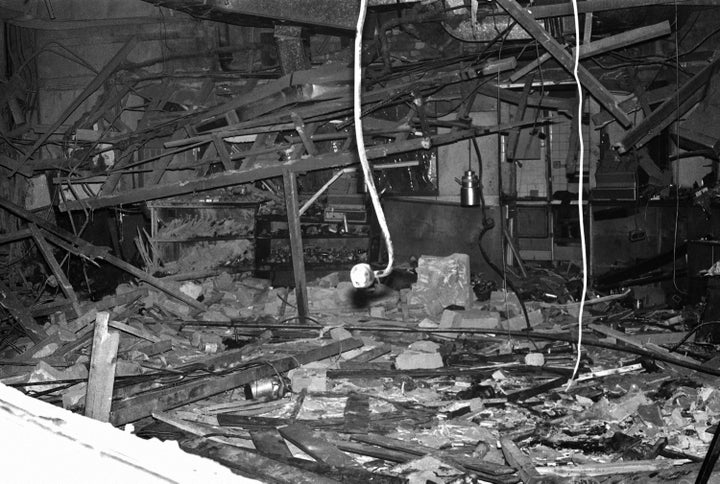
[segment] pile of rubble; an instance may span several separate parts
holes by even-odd
[[[244,475],[274,482],[540,482],[567,478],[614,482],[633,479],[673,482],[696,475],[714,434],[720,402],[716,363],[669,350],[685,337],[681,314],[670,310],[637,312],[623,307],[627,292],[590,300],[583,318],[585,330],[578,372],[575,378],[578,302],[521,301],[514,293],[497,289],[484,302],[474,299],[467,257],[457,254],[446,258],[424,257],[418,261],[416,284],[398,291],[381,285],[360,294],[336,272],[309,285],[310,316],[297,315],[294,292],[248,275],[224,273],[196,281],[166,282],[171,289],[204,305],[202,311],[145,283],[119,285],[115,295],[84,306],[81,316],[69,319],[58,311],[43,328],[46,336],[36,343],[25,336],[2,350],[1,382],[38,398],[119,426],[130,426],[140,437],[178,440],[185,450],[212,458]],[[641,316],[669,322],[661,332],[636,325]]]

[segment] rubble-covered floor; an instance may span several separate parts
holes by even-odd
[[[120,334],[110,423],[131,427],[139,437],[177,440],[185,450],[209,457],[244,475],[272,482],[693,482],[715,432],[720,411],[719,369],[711,346],[687,341],[687,314],[667,308],[634,310],[626,292],[590,299],[584,315],[582,355],[578,376],[569,383],[576,362],[578,303],[573,301],[571,268],[534,268],[522,285],[528,320],[516,295],[475,280],[480,298],[464,309],[443,299],[457,297],[457,285],[445,279],[433,292],[427,288],[422,259],[417,283],[411,288],[376,287],[362,297],[337,272],[314,282],[308,289],[312,315],[303,321],[296,315],[294,293],[251,276],[223,273],[197,281],[173,282],[174,287],[208,306],[202,314],[151,287],[120,284],[115,295],[89,305],[84,315],[70,321],[58,314],[44,327],[49,337],[34,346],[27,337],[5,339],[2,357],[2,382],[44,400],[82,413],[85,402],[93,326],[99,310],[109,311],[110,329]],[[452,257],[438,262],[463,265]]]

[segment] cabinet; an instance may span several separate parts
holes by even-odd
[[[349,270],[354,264],[370,261],[371,243],[371,223],[344,220],[327,222],[324,217],[300,217],[305,267],[306,271],[316,277],[335,271]],[[255,242],[256,272],[261,276],[272,278],[274,284],[280,285],[291,282],[293,269],[287,218],[283,215],[266,215],[257,217]]]
[[[148,202],[151,221],[150,241],[153,248],[153,264],[155,268],[170,274],[192,272],[222,268],[235,272],[254,270],[255,224],[259,203],[248,201],[237,202],[227,201],[218,202],[208,201],[163,201]]]

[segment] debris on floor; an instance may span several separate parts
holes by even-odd
[[[94,418],[130,428],[141,437],[177,440],[185,450],[215,459],[244,475],[272,480],[284,471],[317,482],[555,482],[566,478],[618,483],[627,478],[671,483],[695,475],[716,431],[720,406],[719,370],[710,347],[688,340],[691,322],[679,310],[634,308],[630,291],[592,297],[586,304],[579,371],[575,379],[578,303],[567,288],[572,281],[545,267],[531,267],[520,295],[500,287],[482,301],[470,296],[471,278],[461,256],[446,258],[421,257],[416,285],[397,291],[381,284],[360,294],[338,272],[325,276],[308,286],[311,315],[303,320],[297,313],[294,292],[248,274],[221,273],[188,281],[165,281],[165,291],[145,282],[118,285],[116,294],[96,303],[85,303],[79,318],[61,310],[52,314],[38,342],[26,336],[6,339],[2,349],[1,382],[40,399],[87,415],[92,404]],[[100,322],[106,321],[106,334],[116,339],[117,359],[94,358]],[[436,282],[448,300],[436,309],[423,294]],[[93,374],[114,370],[111,388],[93,387]],[[176,292],[203,304],[201,309],[171,296]],[[439,282],[450,277],[455,287]]]

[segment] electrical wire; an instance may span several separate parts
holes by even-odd
[[[386,277],[391,273],[394,261],[394,251],[390,233],[375,185],[371,168],[365,151],[361,115],[361,97],[362,75],[361,61],[362,45],[362,37],[368,0],[361,0],[356,31],[355,44],[353,98],[354,102],[353,111],[356,144],[359,158],[366,184],[378,223],[384,235],[388,257],[387,266],[383,271],[373,271],[376,278]]]
[[[572,375],[567,384],[566,391],[570,389],[575,379],[580,367],[582,354],[583,316],[588,283],[587,274],[587,259],[584,220],[583,193],[584,151],[584,144],[582,132],[582,120],[583,98],[582,86],[578,74],[580,51],[580,39],[579,18],[577,0],[571,0],[573,8],[573,16],[575,32],[575,42],[573,74],[577,88],[578,104],[576,116],[576,121],[578,129],[579,145],[578,163],[579,167],[578,194],[578,210],[581,244],[582,266],[582,290],[578,315],[578,324],[577,355],[575,364]]]

